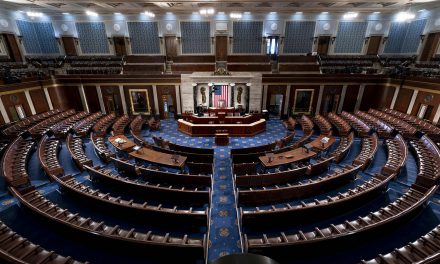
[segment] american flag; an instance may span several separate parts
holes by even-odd
[[[224,101],[224,105],[222,106],[226,107],[228,106],[228,85],[215,85],[214,87],[215,91],[214,96],[214,107],[218,107],[222,105],[219,104],[220,101]]]

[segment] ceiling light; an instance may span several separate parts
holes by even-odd
[[[356,12],[349,12],[343,15],[344,20],[345,19],[352,19],[357,17],[358,15],[358,13]]]
[[[25,13],[28,15],[26,16],[33,17],[42,17],[43,15],[43,13],[39,12],[35,12],[29,11]]]
[[[374,11],[376,12],[373,12],[373,14],[380,14],[382,12],[378,11]]]
[[[401,22],[402,22],[413,19],[415,18],[415,14],[404,11],[402,12],[397,13],[396,17],[396,21]]]
[[[146,12],[142,13],[151,18],[154,18],[155,16],[155,14],[154,13],[149,11],[144,11]]]
[[[418,10],[417,12],[425,12],[427,10],[424,9],[420,9],[422,10]]]
[[[252,13],[248,11],[247,11],[242,14],[246,15],[250,15]]]
[[[303,12],[299,11],[297,11],[296,14],[303,14]]]
[[[121,15],[121,13],[119,12],[115,12],[114,15]]]
[[[270,14],[276,14],[278,12],[270,12]]]
[[[328,12],[326,11],[322,12],[320,13],[322,14],[328,14]]]
[[[240,13],[231,13],[230,16],[230,18],[235,19],[241,19],[242,18],[242,14]]]
[[[209,15],[213,15],[215,12],[216,11],[212,8],[203,8],[205,9],[201,9],[199,12],[200,14],[205,16]]]
[[[88,10],[87,9],[86,14],[89,16],[97,17],[98,15],[98,13]]]
[[[70,13],[66,12],[61,13],[64,15],[70,15]]]

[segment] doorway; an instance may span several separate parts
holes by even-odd
[[[165,85],[161,86],[157,86],[157,94],[159,102],[159,112],[160,116],[162,119],[175,117],[177,115],[175,115],[177,110],[175,105],[176,103],[176,91],[175,86],[171,85]]]
[[[269,108],[268,110],[271,115],[277,116],[281,116],[283,103],[284,99],[284,95],[282,94],[271,94]]]
[[[381,44],[382,38],[382,36],[370,36],[369,41],[368,47],[367,50],[367,54],[365,55],[376,55],[379,53],[379,49]]]
[[[127,55],[125,40],[125,38],[123,37],[113,37],[114,46],[115,50],[115,55],[118,56],[123,56]]]
[[[338,107],[340,99],[340,95],[338,94],[327,94],[324,99],[324,103],[323,107],[322,112],[323,115],[327,115],[330,112],[337,112]]]
[[[330,44],[330,42],[331,36],[319,36],[318,38],[318,42],[317,53],[320,55],[327,55]]]

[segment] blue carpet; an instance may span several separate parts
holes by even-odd
[[[371,174],[373,174],[373,175],[380,172],[385,164],[386,164],[387,158],[387,149],[386,145],[382,144],[381,145],[382,141],[380,139],[378,143],[378,148],[376,153],[373,159],[370,164],[369,168],[366,171]]]
[[[416,179],[418,174],[418,168],[416,158],[413,153],[412,151],[408,151],[408,154],[405,166],[402,169],[400,174],[397,178],[397,181],[405,185],[410,185],[415,182]]]

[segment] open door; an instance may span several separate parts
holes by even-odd
[[[369,42],[366,55],[376,55],[378,54],[382,39],[382,36],[370,36],[369,41]]]
[[[319,36],[318,39],[318,44],[317,53],[321,55],[327,55],[330,44],[330,42],[331,36]]]
[[[62,36],[62,41],[66,56],[77,56],[77,53],[75,41],[74,37],[70,37],[64,36],[63,38]]]
[[[113,39],[115,51],[116,56],[123,56],[127,55],[126,45],[125,41],[125,37],[121,36],[122,37],[118,37],[114,36]]]

